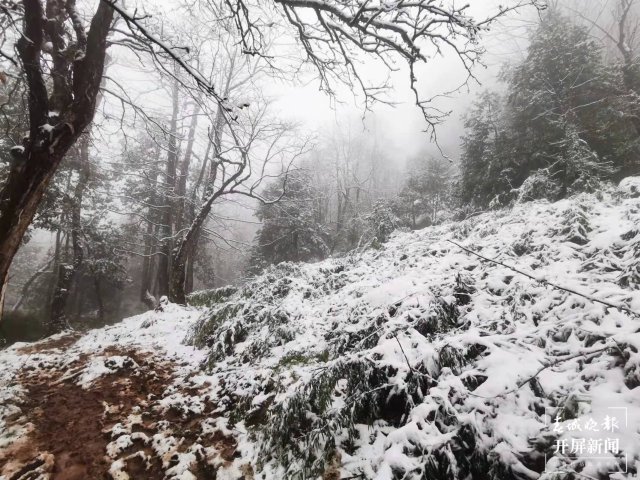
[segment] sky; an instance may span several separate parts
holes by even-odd
[[[358,125],[365,132],[382,137],[390,149],[407,159],[425,150],[436,155],[438,151],[425,130],[426,124],[419,108],[415,105],[406,70],[391,76],[393,91],[388,95],[397,105],[391,106],[380,104],[373,108],[373,112],[365,112],[362,104],[357,102],[346,88],[338,86],[337,99],[332,99],[319,90],[319,84],[312,71],[304,85],[293,85],[289,82],[273,81],[264,89],[276,99],[274,106],[283,116],[299,123],[311,131],[322,131],[333,128],[344,128],[344,124]],[[487,88],[495,87],[497,74],[506,61],[520,57],[525,48],[525,31],[538,14],[533,7],[519,13],[512,13],[483,36],[481,43],[486,50],[483,60],[485,66],[479,66],[473,71],[480,83],[472,82],[458,93],[440,101],[438,106],[451,113],[447,121],[437,129],[438,141],[444,153],[454,160],[458,157],[463,124],[462,117],[478,93]],[[421,68],[419,75],[419,91],[426,97],[442,93],[464,82],[465,76],[459,61],[445,49],[443,57],[437,57]],[[496,11],[498,5],[505,4],[504,0],[471,0],[472,13],[480,17]],[[381,66],[369,61],[364,67],[364,71],[374,76],[381,74]]]
[[[400,164],[426,150],[429,154],[438,155],[439,151],[425,131],[427,125],[410,89],[407,68],[391,74],[391,90],[387,93],[394,106],[379,104],[366,113],[362,104],[344,85],[332,84],[337,93],[333,99],[320,90],[316,72],[309,68],[304,75],[284,80],[265,75],[259,85],[264,95],[272,101],[272,109],[278,117],[298,124],[302,134],[320,136],[333,130],[359,129],[366,135],[375,135]],[[512,12],[481,37],[481,45],[487,50],[482,59],[485,66],[477,66],[473,71],[480,83],[472,81],[457,93],[448,98],[440,100],[437,106],[443,110],[451,112],[447,120],[437,130],[438,142],[444,154],[455,161],[459,155],[460,138],[463,132],[463,117],[476,96],[483,89],[495,87],[497,74],[504,62],[522,55],[525,48],[525,30],[538,13],[531,7],[518,12]],[[132,68],[113,68],[108,70],[108,74],[119,81],[136,100],[136,93],[144,97],[145,109],[152,113],[169,109],[168,88],[160,89],[155,84],[159,76],[152,74],[153,66],[148,64],[141,72],[137,58],[130,58]],[[430,97],[450,90],[464,82],[465,73],[452,51],[444,49],[442,56],[436,56],[425,65],[418,66],[418,89],[423,97]],[[518,0],[468,0],[474,18],[482,18],[497,11],[499,5],[510,5]],[[383,78],[388,74],[384,65],[363,58],[361,69],[364,77]],[[111,99],[111,114],[115,117],[113,137],[105,130],[105,142],[112,145],[117,142],[121,106],[117,100]],[[138,4],[162,11],[169,7],[164,4],[149,4],[144,0],[138,0]],[[171,17],[156,11],[155,19],[171,22]],[[117,55],[120,62],[128,54],[119,48]],[[116,158],[121,151],[114,149],[109,153]],[[117,91],[118,87],[110,83],[110,88]],[[209,20],[202,19],[203,26]]]
[[[406,71],[392,75],[392,90],[389,96],[397,106],[378,105],[362,119],[364,112],[363,108],[344,87],[337,86],[337,96],[334,100],[318,90],[317,76],[312,72],[302,78],[302,82],[285,81],[266,77],[261,85],[265,94],[273,99],[273,107],[283,118],[299,123],[302,132],[321,134],[332,130],[359,129],[379,140],[399,166],[408,159],[424,151],[437,155],[438,151],[430,141],[430,136],[424,132],[426,125],[419,109],[414,105]],[[504,62],[521,60],[526,52],[526,32],[535,22],[538,13],[531,8],[519,13],[513,13],[495,25],[480,41],[487,51],[482,60],[487,67],[478,67],[473,71],[481,84],[470,83],[468,90],[464,89],[441,103],[440,107],[451,112],[448,120],[438,127],[437,133],[442,150],[455,162],[459,156],[460,137],[463,133],[463,117],[478,93],[484,89],[501,88],[495,79]],[[108,71],[127,91],[135,102],[138,94],[145,97],[145,107],[151,114],[166,112],[169,106],[167,91],[157,86],[158,78],[150,64],[142,71],[134,58],[134,68],[115,68]],[[464,80],[459,62],[447,51],[443,57],[434,59],[421,69],[419,77],[419,90],[426,97],[441,93]],[[97,142],[106,148],[96,148],[102,162],[117,162],[122,152],[123,131],[119,131],[120,103],[111,97],[107,110],[117,118],[98,129],[100,137]],[[616,0],[562,0],[562,4],[569,4],[586,15],[594,18],[611,9]],[[492,11],[500,4],[508,4],[514,0],[468,0],[475,15],[483,16]],[[364,66],[366,72],[374,76],[381,74],[380,66],[368,61]],[[159,8],[169,5],[163,2],[159,4],[138,0],[142,4]],[[48,238],[37,234],[32,244],[48,242]]]

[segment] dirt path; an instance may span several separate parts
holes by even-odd
[[[49,479],[56,480],[117,479],[155,479],[172,478],[189,471],[197,479],[215,479],[217,468],[233,460],[236,446],[232,438],[211,427],[214,420],[213,405],[199,397],[197,391],[182,391],[171,386],[175,377],[175,366],[159,356],[129,348],[110,347],[93,355],[83,354],[63,368],[43,364],[38,368],[19,371],[18,378],[25,392],[21,409],[24,415],[8,420],[26,427],[29,432],[0,452],[0,477],[8,480]],[[57,340],[23,348],[20,354],[34,354],[69,349],[79,337],[71,335]],[[111,370],[88,384],[79,384],[78,380],[97,359]],[[178,401],[177,408],[170,400],[176,396],[197,402],[198,408],[185,408]]]

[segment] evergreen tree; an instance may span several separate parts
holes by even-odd
[[[572,24],[570,19],[553,9],[543,19],[532,37],[527,56],[523,62],[507,74],[509,85],[508,107],[511,154],[517,163],[512,172],[511,184],[519,187],[533,171],[547,168],[549,173],[560,185],[560,195],[592,183],[594,179],[606,177],[610,172],[609,163],[619,163],[616,146],[620,142],[626,142],[631,138],[624,134],[628,126],[621,121],[612,107],[611,92],[615,91],[617,79],[613,70],[604,63],[601,48],[586,28]]]
[[[315,190],[311,177],[303,171],[299,170],[290,173],[286,180],[284,194],[278,202],[263,204],[258,208],[256,215],[263,224],[256,237],[256,246],[251,259],[251,267],[254,271],[267,264],[278,263],[285,261],[309,261],[325,258],[329,253],[329,234],[325,229],[319,206],[316,200],[318,194]],[[281,182],[275,182],[268,186],[263,197],[269,199],[278,198],[282,192],[283,186]]]
[[[436,223],[449,202],[450,198],[450,188],[452,181],[452,167],[449,161],[443,158],[437,158],[424,154],[422,154],[409,162],[406,174],[406,182],[399,196],[401,205],[398,213],[411,228],[417,228]]]
[[[593,190],[600,180],[628,174],[630,164],[634,163],[638,146],[635,131],[623,111],[625,107],[620,66],[605,64],[602,49],[586,28],[574,24],[554,8],[546,14],[532,34],[526,58],[519,64],[506,69],[503,76],[509,90],[505,99],[494,93],[483,93],[466,119],[458,194],[461,202],[483,207],[506,204],[514,199],[529,200],[542,197],[555,199],[576,191]]]

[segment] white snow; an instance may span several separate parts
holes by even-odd
[[[412,391],[411,375],[420,375],[436,383],[413,398],[414,405],[396,428],[382,420],[372,425],[341,423],[360,396],[342,380],[336,381],[332,399],[322,415],[311,404],[306,411],[313,429],[331,431],[342,459],[342,476],[349,478],[396,478],[392,472],[404,471],[407,479],[420,478],[427,451],[453,458],[464,425],[474,426],[478,455],[499,459],[503,466],[524,479],[540,476],[523,462],[523,452],[533,452],[531,440],[549,438],[548,417],[560,410],[568,398],[580,398],[578,420],[603,415],[606,407],[625,407],[634,419],[640,412],[640,390],[633,378],[633,365],[640,365],[635,351],[626,359],[619,354],[640,342],[640,316],[593,302],[599,299],[637,312],[639,304],[640,202],[621,193],[630,180],[598,197],[583,194],[554,204],[539,202],[519,204],[510,211],[489,212],[459,223],[450,223],[411,233],[398,233],[382,248],[310,265],[283,264],[267,272],[226,301],[214,306],[208,315],[214,320],[197,326],[192,335],[210,346],[211,395],[215,398],[235,398],[226,410],[231,413],[240,399],[270,399],[272,416],[256,436],[236,433],[254,465],[274,448],[274,436],[287,434],[290,419],[280,420],[283,411],[293,410],[292,401],[309,401],[311,391],[327,370],[366,359],[378,371],[390,371],[385,383],[378,388],[386,398]],[[553,283],[585,294],[588,298],[539,283],[502,266],[486,262],[449,243],[447,239]],[[284,464],[272,459],[255,478],[271,479],[303,468],[303,459],[290,457]],[[620,443],[631,465],[640,458],[639,421],[630,425]],[[310,436],[296,447],[313,462],[327,438]],[[453,325],[429,329],[429,320],[448,308],[459,309]],[[468,303],[455,306],[457,276],[474,287]],[[549,454],[548,468],[568,469],[581,458]],[[445,412],[456,419],[449,425],[437,424],[430,419]],[[346,448],[349,427],[355,429],[355,447]]]
[[[107,453],[114,459],[135,440],[144,443],[166,460],[167,478],[195,478],[189,468],[201,454],[220,467],[217,478],[241,479],[249,467],[255,479],[276,480],[304,470],[334,441],[342,478],[387,479],[418,479],[431,462],[451,462],[449,467],[462,475],[467,467],[455,459],[464,448],[519,478],[540,478],[540,473],[527,458],[538,442],[553,450],[554,441],[571,438],[569,422],[605,417],[613,408],[626,412],[626,427],[619,432],[620,452],[608,460],[627,458],[630,469],[640,461],[640,315],[602,305],[579,295],[551,287],[467,253],[446,240],[451,239],[472,250],[552,282],[638,312],[640,305],[640,198],[628,194],[632,179],[599,196],[584,194],[552,204],[545,202],[518,204],[512,210],[485,213],[459,223],[449,223],[414,232],[397,233],[383,247],[309,265],[284,264],[270,269],[202,315],[202,310],[165,304],[163,313],[150,312],[84,335],[68,350],[21,356],[18,344],[0,353],[0,421],[16,412],[23,391],[13,378],[21,366],[74,361],[82,353],[95,354],[75,381],[84,386],[129,364],[128,356],[110,357],[100,354],[108,345],[135,346],[143,350],[163,351],[180,366],[178,379],[166,389],[158,408],[187,417],[205,412],[205,396],[216,405],[215,413],[201,423],[202,433],[218,431],[236,438],[237,458],[225,464],[212,444],[194,445],[181,451],[177,433],[167,429],[149,437],[134,431],[136,412],[113,430]],[[587,454],[551,454],[547,456],[546,470],[570,471],[578,461],[585,461],[584,475],[597,476],[604,467],[589,462]],[[0,422],[0,447],[25,432],[11,432]],[[553,418],[571,410],[562,433],[553,432]],[[121,457],[110,466],[114,478],[127,478]],[[329,394],[321,408],[320,396],[307,403],[320,384],[327,386]],[[262,408],[269,414],[255,425],[248,420]],[[363,413],[352,410],[366,400],[372,402]],[[182,343],[186,333],[201,349]],[[472,438],[475,445],[463,447],[461,438]],[[598,432],[592,438],[606,438],[606,432]],[[297,455],[286,449],[297,444]],[[290,447],[273,443],[285,439]]]
[[[640,179],[639,175],[634,177],[628,177],[624,179],[619,183],[618,190],[624,195],[632,197],[636,197],[640,196]]]

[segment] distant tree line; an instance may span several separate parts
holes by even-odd
[[[602,44],[594,39],[588,27],[573,23],[572,19],[557,10],[551,10],[542,17],[538,26],[532,33],[526,57],[522,62],[505,67],[503,78],[507,88],[505,93],[487,92],[482,94],[466,118],[458,183],[456,188],[459,204],[477,207],[504,206],[515,200],[558,199],[576,192],[596,190],[602,180],[615,180],[638,172],[640,155],[639,91],[640,75],[636,64],[630,65],[623,61],[606,62]]]
[[[544,13],[530,33],[528,48],[524,60],[504,66],[500,79],[507,87],[500,92],[484,91],[465,117],[460,159],[456,162],[423,153],[408,162],[403,172],[385,171],[390,162],[375,152],[342,148],[342,158],[329,148],[321,149],[292,175],[282,203],[258,207],[258,216],[263,224],[256,237],[251,267],[254,271],[272,262],[317,260],[367,244],[385,241],[393,230],[400,227],[415,229],[438,223],[446,219],[458,219],[478,210],[507,207],[515,202],[542,199],[556,200],[578,192],[596,191],[604,181],[614,181],[640,172],[640,63],[635,52],[636,19],[632,15],[633,0],[621,0],[615,11],[616,26],[604,36],[608,44],[593,35],[594,25],[585,19],[579,23],[555,6]],[[279,188],[276,181],[270,188]]]
[[[397,169],[401,166],[375,145],[376,132],[367,132],[358,138],[342,138],[324,139],[325,147],[318,149],[287,176],[285,185],[279,180],[272,182],[264,196],[271,196],[277,191],[285,191],[281,200],[275,204],[259,205],[256,214],[262,225],[257,234],[250,262],[250,270],[255,272],[267,265],[284,261],[314,261],[362,247],[386,241],[395,229],[404,227],[414,229],[434,224],[442,220],[452,201],[451,179],[454,170],[450,161],[423,153],[409,160],[402,171]]]

